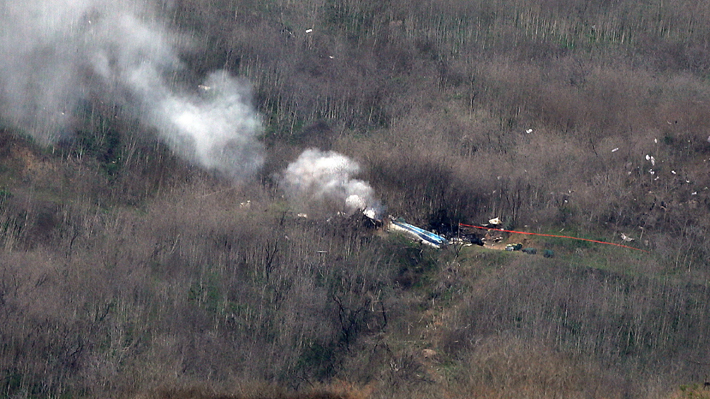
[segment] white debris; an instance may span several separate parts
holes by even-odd
[[[248,200],[245,202],[241,202],[239,206],[240,208],[245,209],[249,209],[251,206],[251,202],[252,201]]]
[[[695,191],[690,194],[692,195],[697,195],[697,191]]]
[[[654,173],[656,172],[652,169],[649,169],[649,173],[652,175],[656,174]]]
[[[613,149],[612,150],[611,152],[613,153],[619,150],[619,148],[617,147]]]
[[[314,30],[312,29],[308,29],[304,32],[309,33],[310,33]]]
[[[651,162],[652,166],[655,166],[655,159],[654,157],[647,154],[645,158],[646,158],[646,160]]]
[[[491,225],[501,225],[502,223],[502,222],[499,218],[495,217],[497,218],[490,219],[488,223]]]
[[[212,87],[210,86],[208,86],[200,84],[199,86],[198,84],[198,88],[204,91],[208,91],[212,89]]]
[[[620,235],[623,241],[628,242],[634,241],[634,238],[628,236],[623,233],[620,234]]]
[[[528,134],[532,133],[533,131],[533,129],[527,129],[526,132]]]
[[[302,218],[308,218],[308,215],[305,213],[299,213],[298,212],[297,217]]]
[[[674,175],[676,175],[676,172],[673,170],[671,170],[671,173]]]
[[[656,143],[657,145],[658,141],[657,138],[654,138],[654,143]],[[710,142],[710,138],[709,136],[709,140]]]

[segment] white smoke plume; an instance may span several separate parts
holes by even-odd
[[[0,112],[4,123],[18,126],[41,142],[48,143],[71,130],[73,118],[82,101],[97,101],[115,103],[158,131],[160,136],[179,154],[207,168],[215,169],[236,179],[247,177],[262,166],[264,149],[257,138],[261,128],[260,118],[249,103],[251,94],[248,86],[223,71],[214,72],[203,82],[201,94],[175,86],[173,77],[182,68],[179,55],[189,43],[187,35],[172,31],[157,15],[166,12],[167,4],[159,1],[117,0],[38,0],[26,1],[0,0]]]
[[[380,211],[381,205],[375,197],[373,188],[366,181],[355,179],[353,176],[360,172],[360,167],[357,162],[341,154],[331,151],[326,152],[315,149],[307,149],[293,162],[289,165],[282,175],[281,185],[291,200],[308,202],[312,204],[324,201],[334,201],[346,211],[350,213],[361,210],[371,217],[377,217]]]

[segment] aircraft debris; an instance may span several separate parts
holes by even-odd
[[[499,218],[495,217],[497,218],[490,219],[487,223],[493,226],[498,226],[502,224],[502,222]]]
[[[400,219],[395,219],[391,217],[387,226],[387,231],[399,232],[404,234],[411,238],[420,242],[423,244],[439,249],[447,245],[448,243],[447,239],[441,236],[407,223]]]
[[[645,155],[646,160],[651,162],[652,166],[655,166],[655,157],[651,156],[647,154],[646,157]]]
[[[509,243],[511,244],[507,244],[505,248],[506,251],[517,251],[522,249],[522,244],[518,243]]]
[[[623,241],[627,242],[631,242],[635,240],[634,238],[628,236],[623,233],[620,233],[620,237],[621,237]]]

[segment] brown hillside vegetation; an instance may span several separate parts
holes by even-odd
[[[256,174],[238,183],[181,155],[121,92],[94,86],[71,112],[70,124],[51,142],[5,113],[16,104],[0,93],[0,398],[290,399],[471,398],[705,398],[710,380],[710,141],[710,3],[686,0],[490,0],[267,0],[156,0],[157,20],[179,33],[181,69],[170,73],[171,83],[195,89],[210,72],[221,68],[253,85],[251,98],[264,124],[257,141],[265,146],[265,162]],[[358,215],[339,214],[339,205],[328,201],[306,204],[308,216],[279,186],[282,171],[307,148],[337,151],[357,161],[363,169],[356,177],[370,183],[389,213],[425,228],[456,235],[459,222],[477,224],[499,216],[504,228],[628,244],[644,252],[553,237],[524,238],[504,233],[503,242],[522,242],[539,250],[537,255],[455,245],[438,251],[373,229]],[[81,72],[84,81],[99,80],[89,70]],[[115,93],[115,104],[97,92]]]
[[[366,395],[342,384],[339,386],[334,386],[327,390],[312,390],[311,392],[293,393],[288,393],[274,387],[264,386],[255,386],[240,389],[241,393],[229,394],[216,392],[205,387],[194,387],[182,389],[158,389],[148,394],[136,396],[136,399],[203,399],[364,399]]]

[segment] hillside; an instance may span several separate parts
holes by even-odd
[[[44,0],[34,5],[0,5],[4,57],[0,64],[0,334],[0,397],[261,398],[576,398],[702,398],[710,375],[709,322],[710,134],[710,5],[687,1],[428,1],[310,0],[306,1],[186,0],[145,2]],[[503,234],[503,242],[522,242],[539,250],[537,255],[455,245],[438,251],[376,229],[360,215],[363,208],[455,236],[460,223],[477,224],[499,216],[505,229],[577,237],[629,245],[643,251],[560,238]]]

